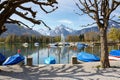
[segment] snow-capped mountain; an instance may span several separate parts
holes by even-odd
[[[91,32],[89,31],[95,32],[99,32],[98,27],[96,26],[91,26],[93,27],[85,28],[81,30],[76,31],[75,35],[76,34],[79,34],[77,35],[83,34],[87,32]],[[109,30],[109,29],[113,27],[118,28],[120,28],[120,25],[115,22],[111,21],[109,21],[108,28],[108,32]]]
[[[63,25],[59,25],[61,26],[57,26],[54,31],[56,34],[57,35],[65,34],[64,35],[64,36],[68,35],[74,32],[75,31]]]
[[[120,24],[117,23],[112,21],[109,21],[109,28],[113,27],[118,28],[120,28]]]
[[[11,34],[22,35],[26,34],[29,35],[34,35],[38,36],[42,35],[49,36],[60,36],[62,33],[64,36],[73,35],[78,35],[79,37],[80,34],[84,34],[84,33],[92,31],[96,32],[100,32],[99,31],[97,26],[93,26],[88,28],[87,27],[83,29],[79,30],[74,30],[70,28],[63,25],[57,26],[54,30],[50,30],[46,29],[47,30],[42,29],[36,30],[31,30],[27,28],[21,27],[17,26],[19,25],[13,24],[6,24],[6,26],[8,30],[1,35],[0,37],[3,37],[7,36]],[[111,27],[120,28],[120,25],[112,21],[110,21],[109,24],[108,31]]]
[[[40,30],[39,29],[40,34],[50,36],[61,36],[59,35],[64,34],[64,36],[71,35],[77,35],[84,34],[84,33],[92,31],[93,32],[99,32],[99,31],[97,26],[92,26],[88,28],[87,27],[83,29],[79,30],[74,30],[70,28],[63,25],[59,25],[61,26],[57,26],[54,30],[42,30],[44,29]],[[120,28],[120,25],[115,22],[111,21],[110,20],[108,30],[112,27],[119,28]]]
[[[57,26],[54,30],[47,30],[39,29],[40,34],[50,36],[61,36],[59,35],[64,34],[64,36],[70,35],[71,34],[75,32],[76,31],[72,29],[63,25],[59,25],[61,26]]]

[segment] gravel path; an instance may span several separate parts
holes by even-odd
[[[63,64],[46,65],[33,66],[31,67],[29,66],[21,66],[17,65],[11,66],[0,66],[1,71],[0,72],[0,80],[120,80],[120,61],[111,61],[110,64],[111,64],[111,68],[104,69],[100,68],[96,68],[101,64],[98,62],[91,62],[79,64],[65,64],[67,65]]]

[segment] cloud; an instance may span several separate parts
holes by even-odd
[[[57,22],[69,24],[73,24],[73,22],[69,20],[65,19],[61,20],[60,20]]]
[[[74,11],[72,10],[76,10],[77,6],[75,4],[73,0],[57,0],[58,2],[58,10],[62,12],[69,12],[67,13],[72,12]]]

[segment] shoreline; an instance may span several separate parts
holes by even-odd
[[[96,68],[96,66],[100,65],[100,62],[90,62],[79,64],[56,64],[46,65],[42,64],[44,65],[34,66],[21,66],[17,65],[9,66],[0,66],[0,69],[3,71],[0,71],[0,80],[119,80],[120,78],[120,61],[110,61],[111,67],[112,68],[105,68],[107,69],[100,68]]]

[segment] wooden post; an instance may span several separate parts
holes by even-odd
[[[1,67],[0,66],[0,71],[2,71]]]
[[[77,58],[78,57],[74,56],[72,58],[72,64],[77,64],[78,62],[77,63]]]
[[[32,57],[27,57],[27,64],[28,66],[32,66]]]
[[[120,49],[120,44],[118,44],[118,49]]]

